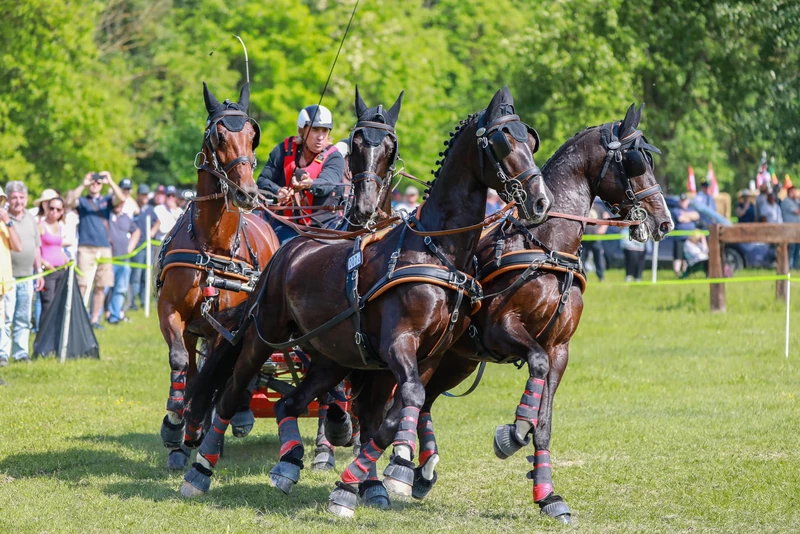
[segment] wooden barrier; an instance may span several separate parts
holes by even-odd
[[[728,243],[741,243],[758,242],[775,244],[777,256],[777,274],[785,276],[789,271],[788,243],[800,243],[800,223],[741,223],[730,226],[710,225],[708,241],[709,251],[709,278],[723,278],[724,246]],[[726,311],[725,292],[725,284],[711,284],[710,301],[712,312],[722,312]],[[788,281],[779,279],[776,283],[776,298],[782,300],[786,299]]]

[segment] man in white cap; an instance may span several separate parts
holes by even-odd
[[[257,180],[258,187],[276,196],[279,204],[307,206],[336,205],[341,198],[343,193],[342,181],[345,168],[345,161],[343,156],[330,140],[330,132],[333,127],[333,119],[330,110],[323,106],[312,105],[300,110],[297,122],[297,135],[288,137],[273,149]],[[281,214],[287,216],[308,216],[299,219],[297,223],[323,226],[335,217],[334,212],[320,211],[287,210]],[[297,235],[290,228],[273,220],[271,224],[282,243]]]
[[[0,188],[0,325],[4,325],[5,321],[4,299],[4,295],[9,292],[15,290],[13,271],[11,257],[11,251],[20,252],[22,248],[21,240],[11,219],[8,212],[5,208],[7,197],[2,188]],[[0,367],[4,367],[8,365],[8,359],[7,358],[0,358]],[[3,337],[2,328],[0,328],[0,347],[4,341]]]

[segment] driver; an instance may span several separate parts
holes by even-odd
[[[333,121],[331,112],[324,106],[311,105],[301,110],[297,122],[297,135],[288,137],[273,149],[257,180],[258,188],[269,192],[276,196],[280,205],[329,206],[338,204],[343,195],[342,183],[345,166],[344,157],[331,142],[330,137]],[[330,211],[285,210],[284,216],[307,216],[299,219],[297,223],[322,227],[335,218],[335,213]],[[294,230],[272,219],[271,224],[282,244],[297,235]]]

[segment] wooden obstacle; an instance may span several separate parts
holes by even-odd
[[[762,242],[776,245],[777,259],[777,275],[784,275],[789,273],[788,243],[800,243],[800,223],[741,223],[730,226],[710,225],[708,238],[709,256],[709,277],[713,279],[723,277],[724,254],[724,245],[728,243],[741,243]],[[710,295],[711,312],[726,312],[725,289],[725,283],[711,284]],[[788,280],[777,280],[776,285],[776,299],[786,300]]]

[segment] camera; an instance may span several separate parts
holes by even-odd
[[[92,180],[96,182],[101,182],[103,179],[104,178],[102,174],[100,173],[93,173],[92,176]]]

